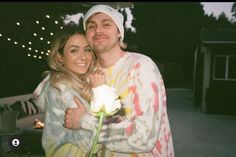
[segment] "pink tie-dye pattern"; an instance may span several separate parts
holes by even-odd
[[[153,81],[151,84],[153,91],[155,95],[154,96],[154,107],[153,105],[154,109],[154,112],[157,112],[159,108],[159,103],[158,102],[159,100],[158,95],[158,91],[157,86]]]
[[[163,89],[165,89],[164,84],[163,78],[162,80],[161,78],[160,82]],[[166,99],[163,99],[163,107],[166,107]],[[166,93],[164,92],[162,92],[162,97],[165,98],[166,98]]]
[[[162,145],[160,141],[159,139],[156,145],[156,148],[160,154],[162,154],[161,149],[162,149]]]
[[[143,114],[143,113],[140,108],[139,96],[136,91],[137,87],[136,86],[132,86],[129,88],[131,92],[132,91],[134,94],[133,102],[134,104],[134,108],[137,116],[139,116]]]
[[[131,135],[131,134],[133,130],[132,124],[131,124],[125,129],[127,136]]]
[[[134,69],[135,70],[136,70],[141,67],[140,63],[136,63],[138,64],[135,64],[129,72],[128,75],[129,78],[130,76]],[[134,79],[136,77],[134,76],[129,79]],[[139,75],[138,73],[137,75]]]
[[[138,63],[134,65],[133,68],[134,69],[136,70],[141,67],[140,64],[141,63]]]
[[[164,132],[165,136],[164,134],[164,140],[166,144],[165,148],[166,150],[167,153],[168,152],[169,147],[167,146],[169,146],[169,142],[171,137],[171,133],[169,130],[168,132],[166,128],[164,128]],[[169,156],[168,153],[167,154],[167,157]]]

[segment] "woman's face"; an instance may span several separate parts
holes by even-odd
[[[59,61],[63,62],[64,66],[64,67],[77,74],[85,74],[88,70],[93,57],[92,50],[89,46],[87,41],[85,35],[79,34],[75,34],[69,38],[63,50],[63,55],[59,55]]]

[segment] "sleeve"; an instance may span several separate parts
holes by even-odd
[[[44,100],[45,96],[45,90],[46,92],[50,84],[50,75],[46,75],[48,76],[42,80],[34,91],[33,94],[35,99],[37,103],[36,104],[40,111],[41,112],[45,112],[45,101],[44,103],[45,99]]]
[[[164,84],[159,70],[154,62],[150,59],[138,60],[134,66],[136,67],[130,72],[129,83],[129,91],[130,97],[128,101],[122,102],[125,106],[129,106],[130,108],[131,115],[126,118],[126,119],[119,123],[114,123],[107,125],[103,125],[99,138],[99,142],[104,144],[110,151],[114,151],[130,153],[150,152],[154,147],[157,141],[160,130],[161,122],[162,122],[163,106],[166,100]]]
[[[73,98],[74,94],[69,91],[62,91],[61,93],[56,89],[52,89],[51,87],[45,97],[46,107],[45,119],[44,124],[45,124],[43,133],[42,142],[44,150],[45,150],[46,156],[52,156],[59,147],[66,143],[71,143],[78,146],[79,148],[85,150],[83,151],[87,151],[90,149],[91,145],[91,131],[85,130],[79,129],[81,130],[70,130],[63,127],[64,121],[64,117],[66,108],[76,106],[75,101],[74,103]],[[81,97],[77,95],[80,99]]]

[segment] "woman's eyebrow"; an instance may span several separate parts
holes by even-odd
[[[80,46],[74,45],[70,45],[69,48],[80,48]]]

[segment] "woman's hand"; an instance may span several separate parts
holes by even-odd
[[[89,75],[90,82],[89,82],[91,86],[91,88],[94,88],[98,86],[106,83],[106,79],[105,74],[101,69],[98,69],[94,71],[94,72]]]

